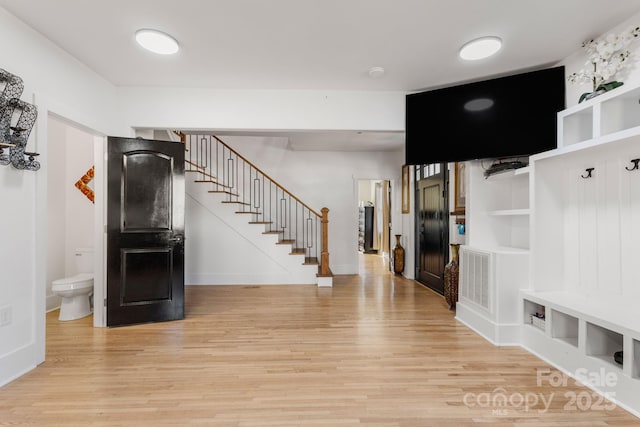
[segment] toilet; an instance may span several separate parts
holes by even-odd
[[[62,298],[59,316],[59,320],[63,321],[74,320],[90,315],[92,312],[92,306],[90,298],[93,294],[94,279],[93,270],[93,249],[87,248],[79,248],[74,251],[74,258],[77,274],[52,281],[52,292]]]

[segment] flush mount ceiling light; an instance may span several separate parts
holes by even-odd
[[[176,53],[179,49],[179,46],[176,40],[168,34],[156,30],[148,29],[141,29],[135,32],[136,41],[144,48],[150,51],[158,54],[167,55]]]
[[[484,37],[473,40],[465,44],[460,50],[459,54],[462,59],[467,60],[477,60],[486,58],[495,54],[502,48],[502,41],[500,38],[491,36],[492,37]]]
[[[370,68],[368,73],[371,78],[378,78],[382,77],[385,73],[385,71],[383,67],[376,66],[371,68]]]

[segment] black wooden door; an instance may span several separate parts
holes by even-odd
[[[184,174],[184,145],[180,143],[139,139],[108,137],[107,269],[107,326],[117,326],[141,323],[175,320],[184,318],[184,207],[185,203]]]
[[[417,195],[416,200],[417,212],[417,229],[418,243],[417,248],[418,262],[416,263],[418,280],[437,292],[444,294],[444,269],[448,260],[448,202],[446,188],[447,177],[446,164],[421,167],[421,178],[417,183]]]

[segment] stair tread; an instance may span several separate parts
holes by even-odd
[[[257,215],[261,214],[261,212],[245,211],[237,211],[234,213],[239,214],[252,214]]]
[[[250,203],[243,202],[239,201],[223,201],[220,203],[233,204],[238,204],[248,206],[250,206]]]
[[[218,177],[209,174],[200,170],[195,169],[185,169],[185,172],[193,172],[198,173],[213,179],[215,179]]]
[[[304,265],[318,265],[319,263],[318,258],[314,257],[306,257],[305,260]]]
[[[248,223],[251,224],[259,224],[263,225],[272,224],[272,222],[266,221],[252,221]]]
[[[185,162],[197,168],[201,169],[205,169],[207,167],[198,164],[189,160],[186,160],[185,158]]]
[[[281,231],[266,231],[261,234],[280,234],[284,232]]]
[[[275,244],[283,245],[286,244],[291,244],[295,243],[295,240],[288,239],[284,239],[279,241]]]
[[[290,251],[290,255],[304,255],[306,254],[306,250],[303,248],[293,248],[291,252]]]
[[[207,192],[212,193],[218,193],[227,194],[233,196],[239,197],[239,194],[236,194],[228,191],[214,190],[210,190]]]

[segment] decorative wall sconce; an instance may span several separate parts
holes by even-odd
[[[15,168],[35,171],[40,168],[40,163],[34,159],[40,154],[33,152],[27,152],[26,147],[30,133],[37,119],[37,107],[19,99],[24,88],[22,79],[0,68],[0,86],[4,85],[0,98],[0,165],[6,165],[10,164]],[[5,154],[5,149],[9,149],[9,154]]]

